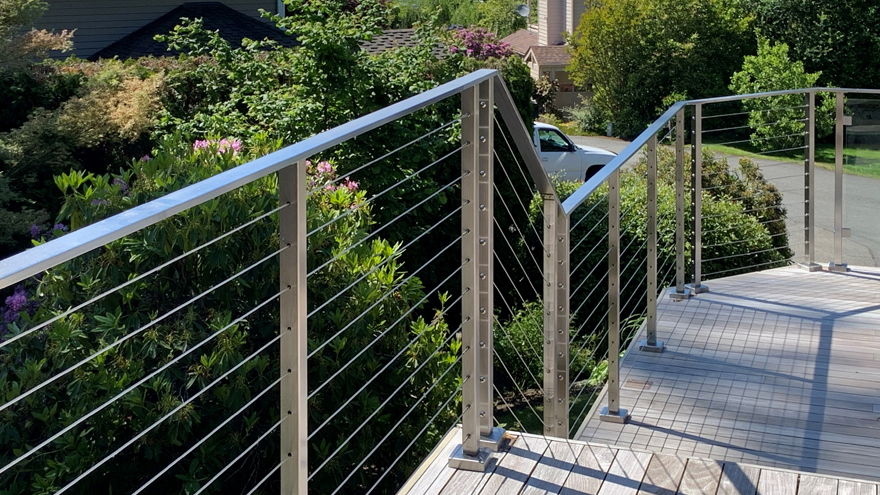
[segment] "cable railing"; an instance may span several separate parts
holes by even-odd
[[[0,491],[175,493],[395,493],[428,451],[448,434],[460,434],[450,467],[482,472],[509,428],[560,439],[572,438],[588,417],[624,423],[629,417],[621,393],[620,360],[626,351],[663,352],[657,329],[657,304],[664,293],[677,302],[710,290],[704,281],[799,262],[805,269],[816,270],[814,172],[818,93],[836,97],[836,132],[843,132],[845,90],[811,89],[676,103],[613,160],[583,184],[546,175],[531,136],[497,71],[482,70],[265,156],[226,157],[220,149],[180,146],[190,163],[145,169],[142,181],[156,180],[140,204],[0,262],[0,288],[30,297],[0,336],[0,440]],[[836,183],[833,270],[843,269],[842,189]],[[733,163],[723,150],[748,144],[754,157]],[[182,174],[186,188],[164,190],[162,173]],[[804,231],[803,250],[788,241],[793,228]],[[432,126],[385,126],[410,119],[433,122]],[[774,153],[799,164],[760,161]],[[771,131],[750,135],[759,119]],[[743,102],[775,100],[770,108]],[[842,175],[839,149],[836,178]]]

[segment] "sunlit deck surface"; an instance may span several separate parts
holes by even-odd
[[[484,473],[455,470],[448,467],[446,462],[453,449],[460,441],[460,430],[455,430],[432,454],[404,488],[399,495],[536,495],[543,494],[578,495],[757,495],[878,495],[878,486],[870,482],[842,479],[720,461],[654,453],[582,442],[543,438],[535,435],[510,433],[510,441],[488,466]]]
[[[807,272],[794,266],[709,281],[710,292],[676,304],[664,296],[658,306],[658,338],[667,344],[664,353],[639,352],[638,346],[631,346],[621,363],[621,405],[632,413],[631,423],[624,425],[602,422],[594,409],[575,437],[581,440],[608,444],[622,448],[743,463],[822,474],[880,481],[880,269],[853,267],[849,273]]]

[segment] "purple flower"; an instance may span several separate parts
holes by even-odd
[[[153,158],[148,154],[146,155],[145,155],[139,160],[142,162],[147,162],[151,160]]]
[[[107,205],[110,203],[106,200],[102,199],[95,199],[90,202],[94,206],[102,206]]]
[[[16,287],[13,295],[6,298],[5,303],[9,312],[17,313],[25,309],[28,302],[26,293],[23,286],[20,285]],[[11,319],[6,321],[12,321]]]
[[[40,236],[41,232],[41,231],[40,227],[35,224],[31,224],[33,225],[30,228],[30,234],[32,238],[36,238]]]
[[[53,225],[53,230],[60,230],[64,232],[67,232],[68,230],[67,226],[64,225],[60,223]]]
[[[124,179],[118,177],[114,179],[112,184],[120,187],[121,191],[125,192],[129,189]]]

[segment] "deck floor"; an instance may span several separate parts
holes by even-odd
[[[460,442],[461,432],[456,428],[438,447],[398,495],[543,495],[548,494],[571,495],[789,495],[878,495],[878,486],[872,483],[818,476],[728,462],[635,451],[575,441],[567,441],[526,434],[509,433],[509,443],[496,454],[483,473],[456,470],[448,467],[447,460],[453,449]]]
[[[595,409],[581,427],[576,438],[628,449],[749,464],[836,476],[880,481],[880,268],[854,268],[849,273],[812,272],[790,267],[708,281],[710,292],[677,304],[663,296],[658,308],[658,338],[667,344],[663,354],[643,352],[632,346],[621,362],[621,406],[630,410],[632,419],[627,425],[601,422]]]

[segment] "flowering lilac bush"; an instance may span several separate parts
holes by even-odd
[[[14,293],[6,298],[4,306],[0,306],[0,341],[2,341],[4,335],[8,333],[8,325],[16,323],[20,319],[20,315],[23,311],[32,317],[39,307],[39,302],[29,297],[24,285],[19,285],[14,288]]]
[[[451,53],[456,54],[460,53],[465,56],[473,58],[477,60],[485,60],[492,58],[503,59],[512,55],[512,51],[509,44],[501,41],[497,39],[495,33],[490,32],[484,28],[472,26],[469,28],[463,28],[453,33],[453,44],[450,48]]]
[[[203,140],[196,140],[193,144],[193,148],[195,151],[212,149],[216,148],[218,154],[223,154],[231,151],[233,156],[238,155],[242,149],[242,142],[237,139],[230,139],[225,138],[218,140],[209,139]],[[143,157],[148,159],[149,155]],[[142,161],[145,161],[142,157]]]

